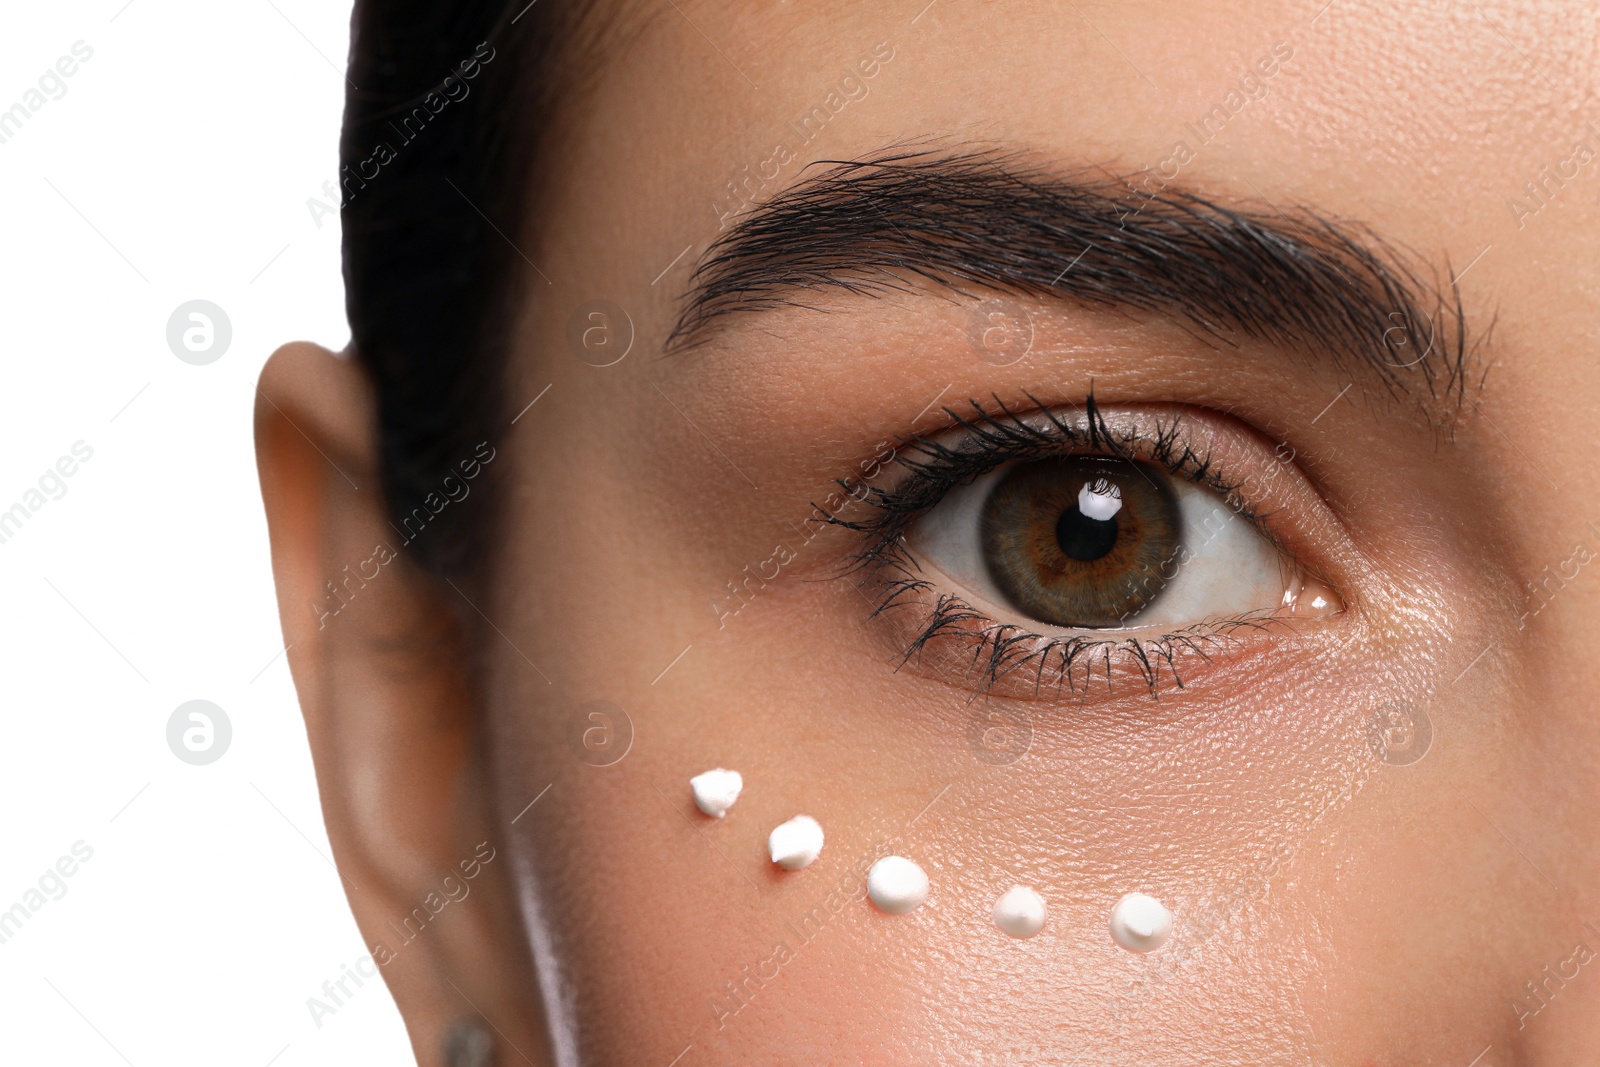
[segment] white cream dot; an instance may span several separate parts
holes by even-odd
[[[1124,895],[1112,909],[1109,925],[1112,937],[1123,948],[1137,952],[1149,952],[1159,948],[1167,940],[1173,925],[1173,914],[1152,896],[1136,892]]]
[[[721,819],[736,801],[742,790],[743,781],[740,772],[718,768],[693,776],[690,781],[696,805],[705,814]]]
[[[913,861],[899,856],[888,856],[877,860],[869,870],[867,880],[868,896],[876,907],[887,914],[898,915],[913,911],[926,900],[929,890],[929,881],[925,872]]]
[[[798,870],[806,867],[816,860],[822,849],[824,841],[823,831],[817,820],[805,815],[798,815],[774,829],[769,836],[769,852],[773,863],[786,870]]]
[[[1038,893],[1028,887],[1016,886],[1005,893],[996,902],[993,914],[995,924],[1001,931],[1015,938],[1030,938],[1040,932],[1046,922],[1047,910],[1044,900]]]

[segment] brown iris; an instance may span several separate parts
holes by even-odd
[[[1175,573],[1181,531],[1178,504],[1166,473],[1145,463],[1093,456],[1070,456],[1018,464],[1000,480],[983,503],[981,533],[985,563],[993,580],[1021,611],[1040,621],[1064,627],[1104,628],[1132,625],[1132,618],[1152,603]]]

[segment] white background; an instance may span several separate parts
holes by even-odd
[[[327,0],[58,0],[9,5],[0,39],[0,112],[15,104],[79,40],[94,53],[0,150],[0,308],[5,378],[0,394],[0,512],[23,500],[45,471],[82,440],[94,453],[0,550],[0,647],[5,648],[0,911],[11,908],[80,840],[94,853],[0,950],[0,1061],[82,1065],[297,1065],[412,1062],[402,1025],[386,989],[371,980],[318,1027],[306,1002],[365,952],[328,856],[309,755],[281,645],[251,435],[252,390],[264,358],[282,341],[305,337],[336,348],[346,343],[335,216],[316,226],[305,202],[335,177],[350,7]],[[224,708],[234,733],[224,757],[206,767],[184,764],[167,748],[166,721],[180,703],[204,698]],[[167,318],[190,299],[212,300],[228,314],[234,335],[223,357],[204,367],[181,362],[166,345]]]

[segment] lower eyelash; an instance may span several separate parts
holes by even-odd
[[[991,690],[1018,671],[1033,673],[1033,695],[1043,696],[1046,686],[1085,696],[1095,678],[1103,676],[1108,688],[1113,684],[1115,664],[1122,663],[1138,672],[1152,700],[1158,698],[1165,672],[1179,689],[1185,688],[1179,661],[1192,655],[1208,663],[1212,653],[1235,643],[1242,631],[1261,631],[1280,620],[1265,611],[1212,620],[1154,638],[1099,638],[1083,635],[1042,635],[1013,624],[995,622],[954,594],[940,593],[923,628],[910,640],[898,667],[920,658],[935,639],[970,643],[972,656],[965,675],[982,693]],[[869,619],[899,607],[912,607],[906,597],[932,590],[931,582],[908,575],[880,579],[887,589]],[[968,623],[982,623],[977,629],[962,629]],[[903,564],[891,562],[885,566],[903,569]]]

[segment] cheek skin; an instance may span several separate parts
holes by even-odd
[[[977,759],[968,743],[969,722],[992,707],[910,671],[891,673],[892,651],[862,619],[868,606],[847,583],[776,579],[721,629],[704,603],[736,569],[695,548],[721,497],[564,450],[566,416],[554,411],[532,449],[543,461],[518,527],[539,552],[511,559],[506,585],[560,624],[511,634],[556,682],[547,688],[512,654],[499,657],[510,699],[498,709],[509,813],[552,781],[550,793],[518,826],[540,920],[574,996],[567,1018],[608,1022],[586,1038],[595,1050],[648,1050],[665,1062],[691,1044],[731,1063],[747,1057],[780,1064],[825,1040],[842,1055],[929,1061],[971,1049],[1024,1055],[1040,1041],[1085,1048],[1125,1034],[1157,1056],[1211,1042],[1250,1062],[1295,1062],[1330,1025],[1332,997],[1306,995],[1355,944],[1381,945],[1391,907],[1330,923],[1323,887],[1339,880],[1350,841],[1370,836],[1360,804],[1373,776],[1409,774],[1436,815],[1445,772],[1464,773],[1441,756],[1412,769],[1383,768],[1368,748],[1365,717],[1378,691],[1426,700],[1418,682],[1452,660],[1443,620],[1465,609],[1401,593],[1424,585],[1415,575],[1369,597],[1322,646],[1303,650],[1292,672],[1275,663],[1219,672],[1174,703],[1137,698],[1087,711],[1066,702],[995,702],[994,710],[1022,709],[1033,729],[1026,756],[999,767]],[[908,918],[882,917],[859,899],[865,863],[888,850],[915,858],[934,880],[930,902]],[[1145,958],[1115,948],[1104,928],[1111,903],[1132,889],[1153,893],[1179,916],[1168,950]],[[573,710],[595,697],[623,704],[633,727],[633,746],[617,765],[594,768],[578,760],[572,741],[587,725]],[[780,874],[765,860],[765,833],[800,812],[819,818],[829,837],[822,859],[802,873]],[[1024,944],[1002,936],[988,919],[995,898],[1015,883],[1038,889],[1052,909],[1046,932]],[[686,779],[716,764],[742,770],[747,789],[726,820],[712,821],[693,810]],[[1450,835],[1400,848],[1421,871],[1435,864]],[[1437,945],[1452,932],[1437,914],[1409,917],[1422,942]],[[1376,679],[1344,668],[1350,662],[1397,666]],[[640,630],[638,619],[669,619],[668,634]],[[1453,558],[1458,546],[1429,545],[1428,560]],[[1464,586],[1433,565],[1434,588]],[[769,485],[775,473],[757,458],[749,472]],[[538,565],[546,557],[565,562],[557,577]],[[656,676],[686,644],[691,650],[657,681]],[[765,555],[755,541],[733,560]],[[624,1021],[607,1007],[637,1004]]]
[[[965,739],[972,708],[953,691],[901,675],[865,685],[817,676],[816,657],[838,662],[842,680],[880,675],[845,643],[797,643],[816,591],[783,587],[738,636],[707,637],[650,698],[631,707],[635,747],[614,767],[583,766],[567,744],[573,729],[553,707],[509,721],[503,735],[526,740],[503,754],[515,781],[554,787],[520,827],[523,855],[540,858],[539,903],[577,987],[576,1017],[610,1020],[596,1047],[675,1054],[690,1043],[726,1061],[786,1062],[781,1051],[819,1047],[925,1062],[971,1050],[1024,1055],[1041,1034],[1069,1049],[1136,1032],[1152,1056],[1220,1040],[1247,1062],[1293,1062],[1325,1020],[1302,995],[1320,962],[1338,959],[1317,893],[1302,898],[1295,884],[1323,885],[1335,872],[1342,815],[1375,771],[1360,719],[1339,711],[1365,702],[1364,690],[1316,675],[1229,679],[1251,698],[1207,697],[1181,715],[1084,724],[1067,708],[1032,705],[1033,745],[1017,763],[998,767],[976,760]],[[863,864],[888,849],[915,858],[934,880],[930,902],[908,918],[883,917],[858,898]],[[1143,958],[1115,948],[1104,929],[1111,902],[1132,888],[1152,892],[1179,916],[1167,951]],[[780,875],[764,859],[765,832],[798,811],[818,817],[829,835],[822,859],[802,873]],[[987,918],[995,897],[1018,882],[1039,889],[1052,908],[1046,932],[1024,944],[999,935]],[[705,820],[688,802],[686,777],[713,764],[741,768],[747,789],[725,821]],[[822,611],[847,613],[855,593],[834,586]],[[793,955],[765,979],[763,961]],[[636,1004],[623,1022],[606,1006]]]

